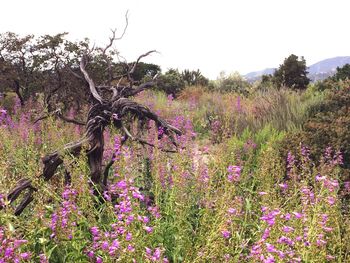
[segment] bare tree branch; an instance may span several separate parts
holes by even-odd
[[[56,116],[65,121],[69,123],[72,123],[78,125],[85,126],[85,122],[84,122],[70,118],[66,117],[67,116],[62,115],[61,109],[58,109],[52,112],[47,114],[40,117],[34,121],[34,124],[40,121],[49,117],[50,116]]]
[[[128,10],[125,15],[125,18],[126,24],[122,33],[119,37],[116,37],[116,33],[117,29],[111,30],[112,32],[112,37],[110,37],[110,41],[108,45],[104,48],[102,52],[104,56],[105,54],[106,56],[106,51],[112,46],[114,41],[122,39],[124,36],[128,27],[129,22],[128,19]]]
[[[81,80],[85,80],[84,77],[81,76],[75,72],[73,70],[71,67],[68,67],[69,72],[72,74],[77,78]]]
[[[118,114],[119,118],[123,118],[124,114],[130,113],[136,117],[136,118],[143,119],[148,119],[153,120],[155,121],[157,126],[159,127],[163,127],[164,129],[165,134],[170,134],[168,133],[173,132],[178,135],[181,135],[182,133],[180,130],[166,122],[166,121],[162,119],[156,114],[151,111],[151,110],[144,106],[124,97],[115,101],[112,106],[112,109],[114,113]]]
[[[61,113],[60,111],[57,115],[59,118],[69,123],[71,123],[82,126],[85,126],[85,122],[84,122],[70,118],[67,117],[61,114]]]
[[[108,45],[103,49],[102,53],[105,57],[106,56],[106,52],[113,44],[114,40],[116,40],[115,36],[116,32],[116,29],[112,30],[114,29],[110,30],[112,31],[112,37],[110,37],[110,41]]]
[[[152,51],[148,51],[147,53],[140,55],[129,72],[129,74],[133,74],[134,73],[137,66],[140,60],[145,57],[153,53],[158,52],[155,50],[150,50]]]
[[[151,87],[155,86],[156,83],[153,81],[149,81],[151,82],[147,82],[142,84],[138,87],[135,89],[130,89],[123,93],[123,97],[127,98],[128,97],[134,96],[146,89]]]
[[[83,55],[80,64],[80,69],[82,72],[86,81],[87,81],[89,85],[90,91],[95,99],[101,104],[103,103],[103,99],[102,98],[98,93],[95,86],[94,82],[90,77],[85,68],[86,68],[87,60],[87,56],[85,55]]]
[[[17,182],[17,186],[8,194],[7,198],[10,202],[12,204],[19,196],[22,192],[28,189],[28,191],[24,196],[24,197],[20,203],[16,208],[14,214],[16,215],[20,215],[25,208],[33,199],[32,195],[34,191],[38,191],[37,190],[36,188],[32,186],[32,184],[31,180],[27,179],[23,178],[25,179],[22,179]]]
[[[157,147],[153,144],[145,140],[132,135],[130,131],[122,124],[122,128],[125,133],[129,138],[130,136],[131,140],[138,142],[142,145],[145,145],[155,148]],[[158,149],[164,152],[172,153],[176,153],[178,151],[173,150],[163,149],[164,148],[160,148]]]
[[[111,48],[114,42],[114,41],[122,39],[124,35],[126,32],[128,25],[128,10],[125,15],[126,24],[122,33],[119,37],[116,37],[116,30],[118,29],[111,30],[112,32],[112,37],[110,37],[110,41],[108,45],[103,49],[102,54],[102,55],[106,61],[107,65],[108,75],[108,84],[110,85],[113,79],[112,66],[112,62],[108,57],[106,53],[109,48]]]

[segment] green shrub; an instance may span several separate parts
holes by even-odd
[[[345,64],[344,66],[340,68],[341,67],[337,67],[337,71],[335,75],[332,78],[332,79],[337,81],[340,80],[345,80],[350,78],[350,64]]]
[[[329,94],[323,103],[317,104],[310,108],[311,115],[310,117],[303,126],[303,130],[287,137],[285,144],[285,148],[289,150],[294,148],[301,143],[310,147],[311,155],[314,160],[318,160],[328,146],[335,150],[339,150],[342,152],[344,160],[344,167],[350,168],[350,87],[346,88],[342,88],[338,91]]]
[[[185,82],[180,72],[176,69],[169,69],[166,73],[160,76],[158,81],[157,88],[158,89],[165,92],[165,93],[174,95],[175,96],[179,94],[185,87]]]
[[[214,88],[216,90],[222,93],[233,92],[240,94],[245,96],[249,94],[249,90],[251,86],[238,72],[231,73],[233,74],[226,75],[225,72],[221,72],[220,75],[216,81]]]

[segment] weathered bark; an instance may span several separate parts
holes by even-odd
[[[21,106],[24,106],[25,104],[24,98],[23,97],[21,93],[21,91],[20,84],[18,80],[14,80],[14,90],[20,101]]]
[[[31,181],[32,180],[26,179],[22,179],[17,182],[17,186],[9,193],[7,197],[11,204],[12,203],[19,197],[19,196],[22,192],[28,189],[28,193],[25,193],[24,197],[20,203],[16,208],[14,214],[16,215],[20,215],[27,205],[33,200],[33,196],[32,195],[34,191],[38,190],[32,186]]]
[[[47,118],[50,116],[56,116],[60,118],[61,119],[66,122],[71,123],[78,125],[85,126],[86,123],[82,121],[73,119],[74,118],[69,118],[63,115],[60,109],[58,109],[54,111],[44,115],[38,118],[34,121],[34,124],[37,123],[37,122]]]

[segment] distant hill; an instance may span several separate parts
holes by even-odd
[[[249,79],[259,77],[263,75],[273,74],[276,69],[277,68],[268,68],[263,70],[251,72],[243,76],[246,78]]]
[[[308,77],[313,81],[322,80],[326,78],[335,74],[336,70],[337,67],[341,67],[345,65],[346,64],[350,64],[350,56],[342,56],[340,57],[336,57],[323,60],[312,65],[308,68],[308,73],[309,71]]]
[[[313,81],[322,80],[330,76],[334,75],[335,72],[337,67],[341,67],[345,65],[346,64],[350,64],[350,56],[338,56],[340,57],[335,57],[326,59],[318,62],[308,67],[308,73],[309,71],[308,77]],[[250,82],[253,82],[260,79],[262,75],[269,74],[273,74],[276,69],[277,68],[268,68],[263,70],[251,72],[243,76]]]

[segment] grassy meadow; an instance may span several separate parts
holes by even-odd
[[[170,146],[166,136],[159,140],[153,123],[148,124],[150,128],[144,137],[158,147],[153,148],[129,141],[121,146],[121,135],[118,130],[110,129],[105,132],[105,163],[115,154],[115,161],[109,175],[108,187],[99,200],[92,193],[87,160],[84,155],[78,158],[65,154],[64,165],[71,175],[71,184],[65,184],[65,171],[62,167],[49,182],[41,179],[43,155],[61,148],[65,144],[79,139],[85,128],[52,117],[33,124],[43,109],[39,102],[30,102],[24,107],[12,103],[0,109],[0,204],[3,208],[0,212],[0,262],[191,262],[350,262],[350,223],[348,203],[350,187],[342,155],[336,145],[325,147],[317,159],[308,145],[291,138],[303,130],[306,122],[314,115],[332,91],[318,91],[311,85],[306,91],[278,90],[258,91],[248,96],[229,93],[210,92],[201,87],[188,87],[175,99],[160,92],[146,91],[134,98],[151,109],[183,132],[177,139],[179,146],[176,153],[163,152]],[[14,204],[9,204],[5,196],[20,178],[29,177],[38,191],[34,193],[34,200],[20,216],[13,216]],[[77,113],[72,110],[66,114],[81,120],[85,112]]]

